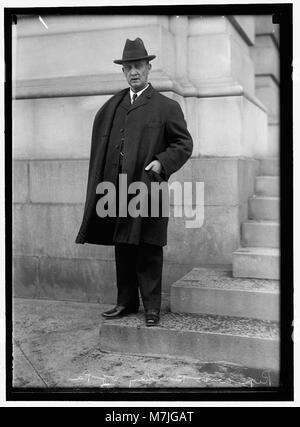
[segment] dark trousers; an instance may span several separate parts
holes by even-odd
[[[163,247],[144,243],[137,245],[119,243],[121,244],[115,244],[115,255],[117,279],[118,298],[116,302],[120,305],[125,306],[131,309],[137,309],[139,306],[139,289],[141,294],[142,299],[145,310],[153,309],[160,310],[161,302],[161,290],[163,259]]]

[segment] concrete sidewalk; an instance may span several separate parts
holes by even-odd
[[[15,298],[13,304],[13,339],[14,343],[13,386],[22,388],[31,387],[53,388],[64,387],[97,387],[101,388],[112,387],[138,388],[155,387],[159,388],[170,387],[263,387],[277,385],[279,379],[274,373],[257,370],[221,363],[201,363],[195,360],[114,354],[102,352],[99,347],[99,327],[102,321],[101,312],[111,306],[97,304],[31,299],[21,299]]]

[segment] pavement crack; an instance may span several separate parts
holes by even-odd
[[[20,343],[15,339],[14,338],[14,342],[15,344],[18,348],[22,354],[23,356],[32,368],[36,374],[47,388],[49,388],[49,386],[46,381],[41,375],[30,360],[25,353],[22,348]]]

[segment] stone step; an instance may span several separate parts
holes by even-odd
[[[278,248],[265,248],[249,247],[240,248],[233,253],[233,276],[236,277],[252,278],[271,279],[279,280],[280,276],[280,252]]]
[[[99,346],[101,351],[116,352],[120,353],[183,358],[190,358],[205,362],[226,362],[249,367],[279,371],[279,332],[277,323],[243,318],[238,319],[229,317],[205,315],[194,315],[167,313],[161,315],[161,320],[159,326],[153,327],[146,327],[144,323],[144,315],[141,313],[114,320],[106,320],[100,327],[100,339]]]
[[[277,176],[257,176],[256,178],[255,185],[255,189],[256,195],[271,196],[279,196],[279,177]]]
[[[231,271],[219,269],[201,268],[195,268],[178,281],[173,284],[171,288],[171,311],[175,313],[206,314],[236,317],[243,317],[274,321],[279,321],[279,282],[274,280],[250,279],[234,278]]]
[[[242,245],[252,247],[270,247],[279,248],[279,234],[280,230],[279,223],[275,221],[256,221],[247,221],[242,224]]]
[[[275,176],[279,176],[280,172],[280,168],[279,159],[278,157],[269,157],[271,158],[260,159],[260,175],[266,175],[271,176],[269,175]]]
[[[248,209],[249,207],[248,214],[249,219],[262,220],[270,220],[275,221],[279,220],[279,197],[258,196],[254,196],[249,198]]]

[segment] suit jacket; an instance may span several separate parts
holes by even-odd
[[[162,179],[166,180],[186,162],[192,153],[193,143],[181,109],[178,103],[162,95],[150,85],[128,110],[126,114],[124,135],[125,143],[122,172],[127,174],[127,184],[137,181],[142,181],[148,186],[153,181]],[[96,114],[93,126],[88,179],[86,200],[82,223],[75,243],[88,243],[108,245],[112,245],[117,242],[122,243],[138,244],[142,242],[163,246],[167,243],[167,232],[168,218],[164,217],[153,218],[137,217],[118,217],[115,222],[108,218],[100,218],[96,212],[96,204],[100,197],[96,193],[96,187],[103,179],[103,175],[108,142],[115,112],[118,106],[129,92],[129,88],[121,91],[108,100]],[[156,158],[161,162],[163,169],[163,179],[154,173],[145,171],[145,166]],[[111,164],[112,168],[117,166]]]

